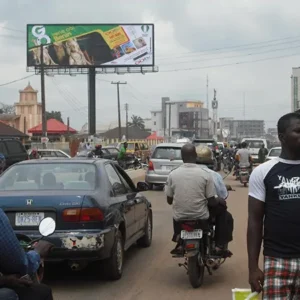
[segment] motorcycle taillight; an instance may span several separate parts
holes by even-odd
[[[194,227],[186,224],[182,224],[182,229],[189,232],[194,230]]]

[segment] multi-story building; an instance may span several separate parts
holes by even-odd
[[[203,108],[203,102],[199,101],[171,101],[167,96],[162,99],[162,110],[151,111],[152,126],[151,130],[152,132],[156,131],[160,136],[169,136],[191,137],[195,136],[200,137],[209,137],[209,122],[208,109]]]
[[[233,138],[240,139],[244,137],[253,138],[257,137],[256,138],[264,136],[265,132],[265,124],[264,120],[230,120],[230,129],[229,127],[230,133],[230,137]]]
[[[300,91],[299,87],[300,83],[300,68],[298,67],[292,69],[291,84],[291,111],[293,112],[299,109],[300,109]]]

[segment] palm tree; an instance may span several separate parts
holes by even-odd
[[[137,127],[141,129],[145,129],[145,126],[144,121],[141,117],[134,115],[132,115],[131,118],[131,122],[128,122],[128,127]]]

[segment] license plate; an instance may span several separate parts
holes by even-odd
[[[162,170],[167,171],[172,170],[172,166],[162,166]]]
[[[23,212],[19,213],[16,213],[15,220],[15,225],[18,226],[39,226],[40,222],[44,219],[44,213],[42,212]]]
[[[183,230],[181,232],[181,239],[201,239],[203,235],[203,231],[201,229],[197,229],[197,230],[190,231],[190,232]]]

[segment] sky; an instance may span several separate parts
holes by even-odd
[[[213,99],[213,90],[217,89],[217,97],[219,104],[218,116],[240,119],[264,119],[267,128],[275,126],[279,116],[291,111],[291,78],[292,68],[300,66],[300,35],[297,30],[300,25],[300,2],[295,0],[264,0],[222,0],[207,1],[201,0],[114,0],[110,1],[96,0],[75,1],[67,0],[42,1],[38,0],[16,0],[0,2],[0,103],[12,104],[18,100],[19,95],[18,91],[26,86],[29,80],[32,86],[40,92],[40,77],[36,76],[7,85],[1,85],[33,74],[26,71],[26,24],[61,23],[155,23],[155,62],[159,69],[159,73],[115,75],[97,75],[97,126],[108,129],[115,126],[117,121],[117,93],[115,85],[111,85],[111,81],[127,81],[127,85],[120,86],[122,117],[123,122],[125,118],[125,103],[129,104],[129,115],[138,115],[144,118],[150,118],[150,111],[161,108],[161,97],[170,97],[172,101],[187,100],[202,100],[206,105],[206,78],[209,77],[209,101]],[[88,99],[86,75],[68,76],[58,75],[54,77],[46,77],[46,110],[61,110],[64,121],[69,116],[71,126],[79,130],[87,120],[87,111]]]

